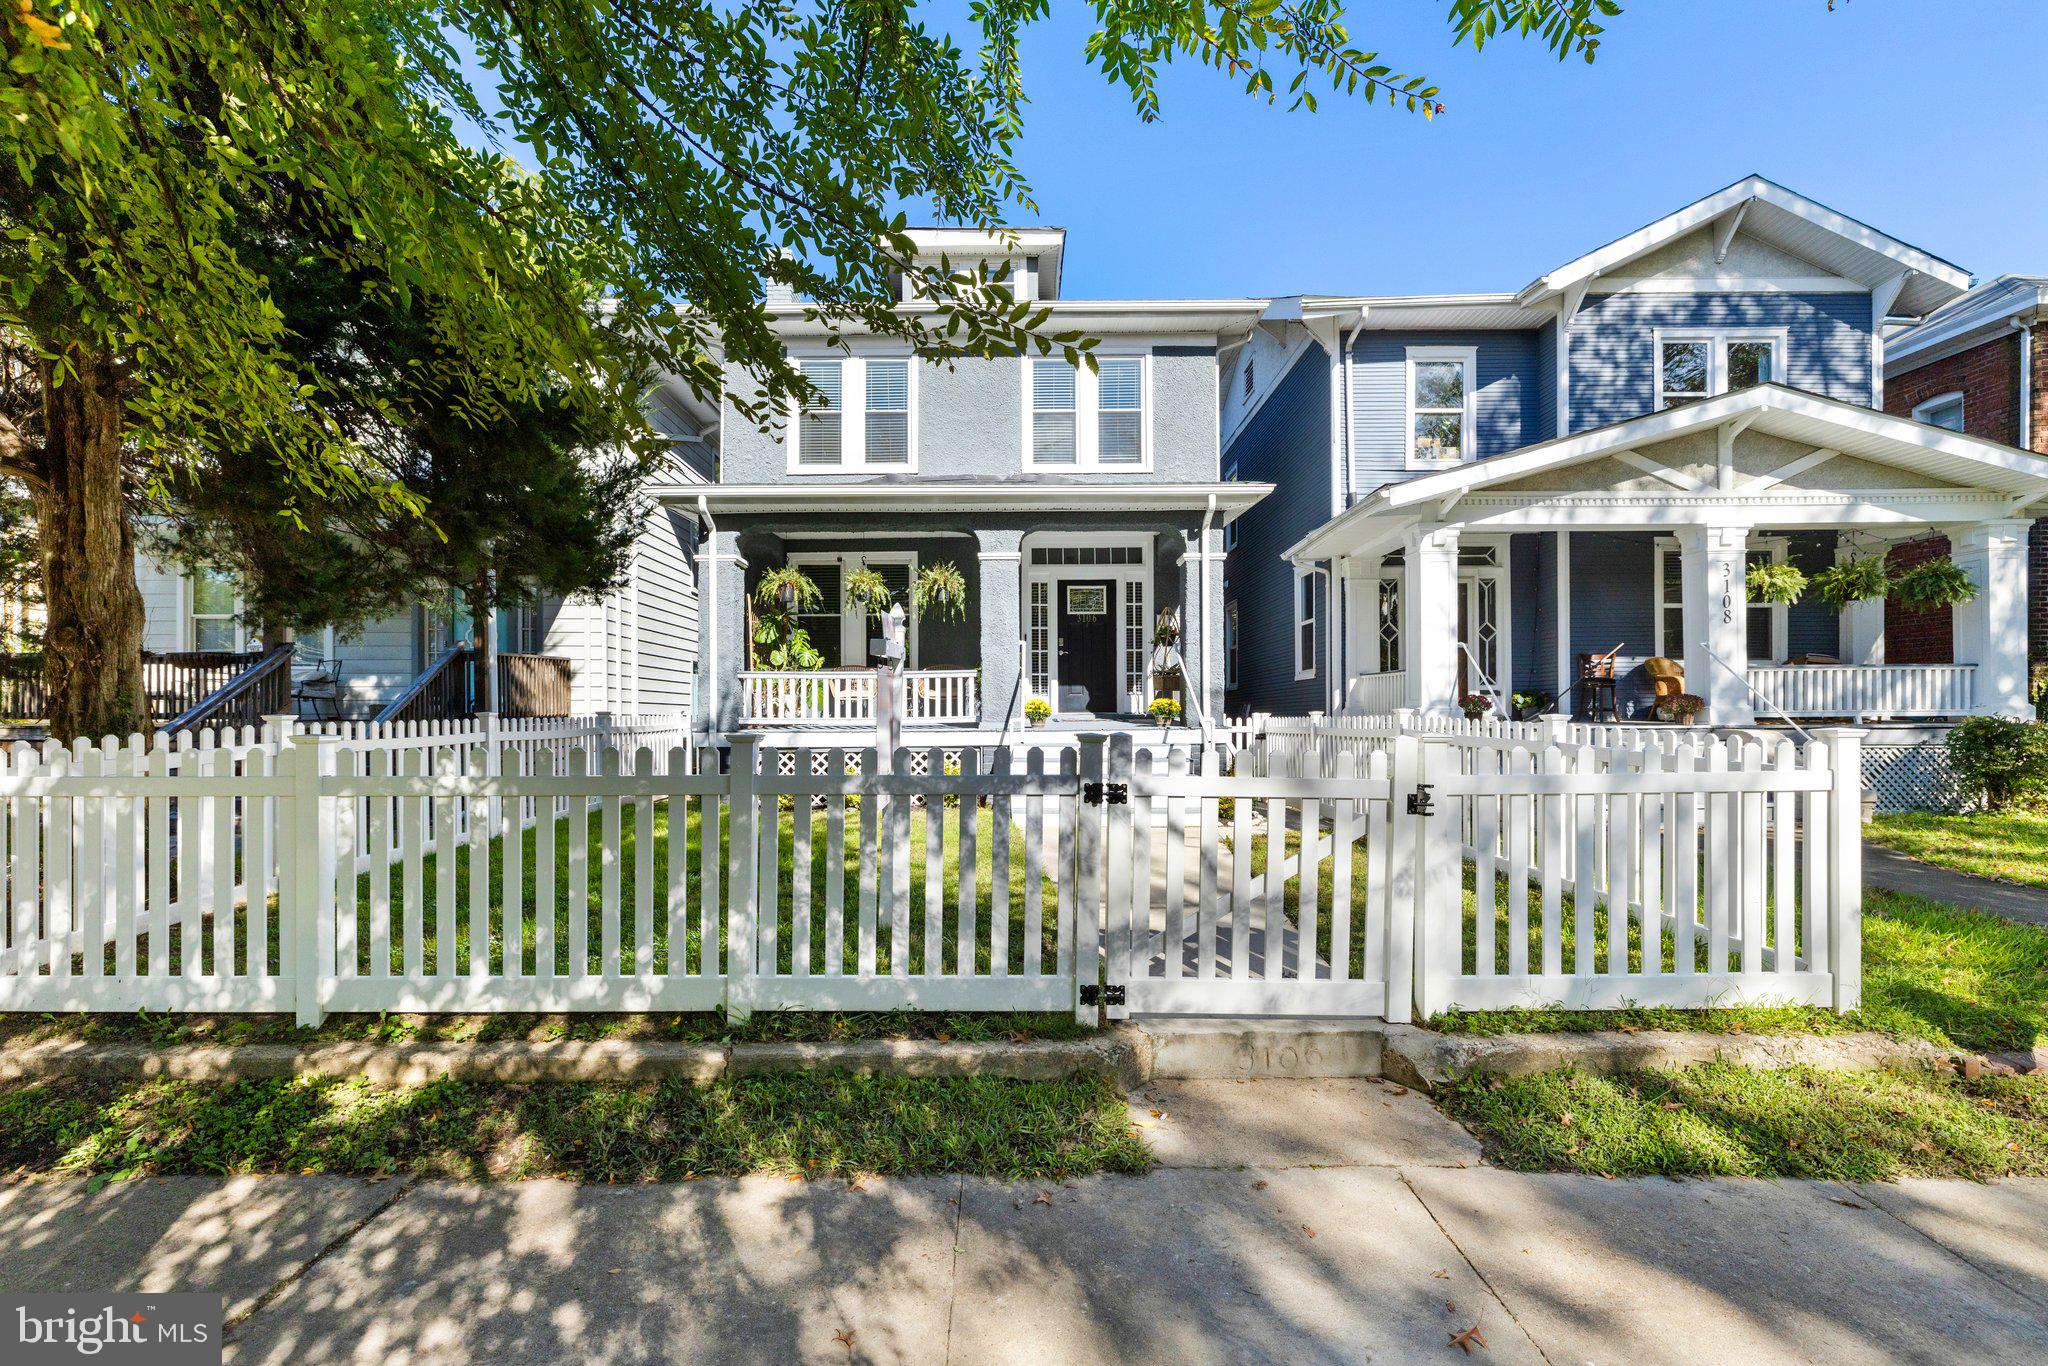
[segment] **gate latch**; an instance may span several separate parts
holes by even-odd
[[[1128,784],[1092,781],[1084,784],[1082,795],[1085,803],[1092,806],[1128,804]]]
[[[1433,787],[1429,784],[1419,784],[1415,790],[1408,795],[1406,802],[1407,814],[1426,817],[1436,814],[1431,794]]]
[[[1122,984],[1113,984],[1106,987],[1096,984],[1090,984],[1079,987],[1080,1003],[1088,1006],[1102,1005],[1121,1006],[1126,1003],[1126,987]]]

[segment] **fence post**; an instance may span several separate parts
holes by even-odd
[[[1106,849],[1107,869],[1105,903],[1107,982],[1113,985],[1126,983],[1133,967],[1135,935],[1134,913],[1139,903],[1149,907],[1149,888],[1138,888],[1132,863],[1136,857],[1134,823],[1128,793],[1133,771],[1133,738],[1126,732],[1110,737],[1104,790],[1108,824]],[[1111,1002],[1106,1005],[1106,1018],[1127,1018],[1129,1007]]]
[[[334,839],[332,823],[322,818],[320,779],[334,769],[335,741],[330,737],[298,736],[279,750],[277,770],[288,777],[290,795],[281,802],[287,809],[278,823],[279,850],[289,858],[290,885],[280,904],[280,922],[288,931],[289,971],[299,1027],[317,1027],[326,1015],[320,999],[320,984],[333,975],[334,915]]]
[[[1816,737],[1827,741],[1831,779],[1830,850],[1828,878],[1833,1005],[1838,1012],[1860,1009],[1861,995],[1862,837],[1862,744],[1865,730],[1851,727],[1830,727],[1816,730]]]
[[[1090,1026],[1098,1022],[1100,1006],[1082,1003],[1082,988],[1118,980],[1114,967],[1105,975],[1101,965],[1102,831],[1098,808],[1089,806],[1084,795],[1090,784],[1098,784],[1103,780],[1105,738],[1100,734],[1083,735],[1079,740],[1078,774],[1081,790],[1070,806],[1075,827],[1072,845],[1076,866],[1070,871],[1074,879],[1076,909],[1074,914],[1075,1014],[1077,1022]]]
[[[1542,730],[1542,741],[1547,746],[1559,746],[1568,742],[1572,717],[1565,713],[1546,713],[1539,717]]]
[[[729,735],[727,883],[727,934],[726,1008],[728,1021],[742,1023],[751,1017],[757,986],[755,981],[758,938],[758,911],[755,870],[759,858],[755,830],[757,810],[756,781],[760,736],[741,733]],[[767,817],[774,819],[772,804]]]
[[[1425,1021],[1452,1004],[1452,985],[1459,971],[1462,948],[1462,836],[1463,806],[1433,793],[1434,811],[1416,820],[1415,991],[1417,1015]],[[1418,742],[1417,786],[1436,786],[1445,774],[1458,771],[1453,754],[1446,745]]]
[[[1386,941],[1385,958],[1386,996],[1385,1019],[1392,1024],[1411,1021],[1417,989],[1414,967],[1415,932],[1421,903],[1417,880],[1420,819],[1408,810],[1408,801],[1419,780],[1420,742],[1414,735],[1403,733],[1393,738],[1389,771],[1389,797],[1390,825],[1387,845],[1389,862],[1384,913]]]
[[[295,713],[263,714],[263,726],[262,741],[273,746],[281,746],[295,735],[298,719]]]

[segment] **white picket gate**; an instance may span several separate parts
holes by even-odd
[[[1384,732],[1349,723],[1329,736],[1283,737],[1224,773],[1226,750],[1135,751],[1129,736],[1084,738],[1077,750],[907,750],[761,749],[756,736],[733,736],[728,756],[643,745],[627,755],[574,727],[513,737],[493,751],[458,737],[233,737],[223,746],[18,747],[0,761],[0,846],[10,854],[0,895],[0,1009],[216,1011],[456,1011],[914,1009],[1371,1016],[1398,1020],[1455,1007],[1802,1002],[1855,1006],[1859,989],[1860,841],[1855,736],[1830,733],[1806,748],[1704,738],[1668,747],[1560,743],[1507,728]]]

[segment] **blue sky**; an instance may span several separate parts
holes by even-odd
[[[1755,170],[1979,274],[2048,271],[2048,177],[2041,174],[2048,120],[2038,73],[2048,61],[2048,11],[2039,0],[1839,0],[1833,14],[1822,0],[1632,0],[1611,27],[1596,63],[1559,62],[1538,46],[1503,40],[1479,55],[1452,45],[1439,0],[1353,0],[1353,40],[1437,81],[1449,110],[1435,122],[1331,96],[1314,115],[1256,104],[1219,73],[1190,64],[1167,77],[1163,120],[1147,126],[1082,57],[1090,9],[1062,2],[1026,42],[1026,76],[1032,101],[1021,158],[1046,221],[1070,230],[1066,290],[1074,298],[1504,290]]]

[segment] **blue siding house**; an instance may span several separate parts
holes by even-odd
[[[2025,711],[2025,512],[2048,492],[2048,460],[1881,411],[1884,324],[1938,309],[1970,285],[1963,269],[1754,175],[1543,274],[1516,292],[1464,295],[1276,299],[1223,375],[1223,469],[1276,486],[1237,526],[1225,568],[1232,713],[1472,709],[1656,714],[1653,676],[1679,672],[1712,723],[1747,724],[1761,717],[1937,717]],[[1750,601],[1751,574],[1779,562],[1811,575],[1938,529],[1980,592],[1956,609],[1953,665],[1886,665],[1881,598],[1830,611],[1814,599]],[[1588,681],[1612,663],[1614,689]]]

